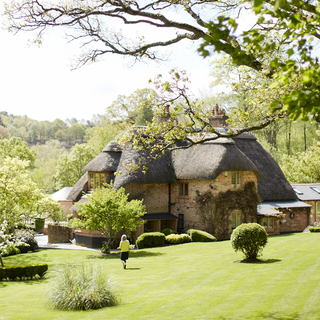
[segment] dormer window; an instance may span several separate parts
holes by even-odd
[[[92,191],[96,189],[96,188],[103,187],[103,186],[106,182],[107,173],[105,173],[89,172],[88,187],[89,190]]]

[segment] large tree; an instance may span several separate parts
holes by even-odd
[[[172,141],[178,141],[186,138],[186,134],[194,133],[198,139],[190,139],[190,145],[203,142],[204,139],[215,139],[220,137],[237,135],[245,131],[261,129],[288,113],[294,119],[299,117],[307,120],[311,117],[319,122],[320,80],[320,70],[314,48],[320,38],[320,30],[319,1],[290,0],[260,0],[250,1],[236,0],[170,1],[166,0],[148,1],[105,0],[69,1],[28,0],[28,1],[9,1],[4,7],[4,13],[7,17],[8,29],[12,31],[26,30],[36,32],[36,42],[40,42],[45,29],[53,27],[63,27],[69,29],[69,38],[81,41],[86,50],[79,57],[78,66],[97,60],[109,53],[131,56],[138,60],[145,58],[162,60],[160,48],[171,46],[182,41],[199,41],[199,51],[204,57],[214,52],[223,53],[230,57],[234,64],[248,67],[270,81],[267,86],[271,89],[281,87],[284,91],[271,100],[266,111],[261,114],[259,125],[248,126],[222,134],[214,129],[207,120],[208,113],[203,113],[201,109],[188,98],[185,87],[175,87],[176,81],[170,84],[162,83],[164,90],[176,92],[163,103],[176,101],[179,97],[185,100],[179,112],[185,114],[187,126],[161,126],[156,130],[161,135],[164,147],[172,146]],[[276,56],[268,60],[264,56],[277,47],[277,42],[270,37],[272,31],[282,35],[282,42],[288,45],[284,59],[280,59]],[[203,139],[198,136],[199,128],[216,134]],[[141,25],[136,38],[132,37],[133,27]],[[167,131],[171,132],[169,141],[165,140]],[[255,104],[255,108],[259,109],[259,99]],[[292,83],[299,84],[292,88]],[[161,29],[161,34],[156,32]]]

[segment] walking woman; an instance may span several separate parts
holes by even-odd
[[[119,247],[119,248],[121,251],[120,258],[123,264],[123,268],[126,269],[126,260],[127,260],[129,256],[130,244],[128,240],[127,241],[127,237],[124,233],[124,235],[122,235],[121,240]]]

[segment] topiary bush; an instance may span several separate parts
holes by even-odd
[[[136,245],[138,249],[149,248],[163,246],[165,242],[165,237],[166,237],[163,233],[157,232],[152,232],[148,233],[144,233],[138,237],[138,238],[136,241]]]
[[[311,232],[320,232],[320,227],[310,227],[309,230]]]
[[[14,236],[17,241],[21,241],[29,245],[30,246],[18,246],[18,249],[19,247],[21,253],[26,253],[30,251],[35,251],[39,249],[38,243],[35,239],[34,237],[34,233],[29,230],[17,230]]]
[[[264,227],[259,224],[255,223],[244,223],[239,226],[235,229],[233,231],[231,235],[231,242],[232,246],[235,251],[242,251],[244,255],[246,260],[255,259],[260,255],[268,240],[268,236],[266,231]]]
[[[35,218],[34,221],[34,227],[36,232],[38,232],[42,229],[44,228],[45,223],[45,219],[43,218]]]
[[[178,244],[191,242],[191,239],[189,235],[187,234],[171,234],[166,236],[166,243],[171,244]]]
[[[177,232],[169,228],[166,228],[162,230],[161,233],[165,234],[167,236],[171,234],[177,234]]]
[[[218,240],[212,235],[204,231],[193,229],[189,229],[187,232],[187,233],[190,237],[192,242],[213,242]]]
[[[89,265],[71,265],[73,266],[68,265],[61,270],[60,270],[49,288],[49,303],[54,309],[67,310],[80,310],[97,309],[116,305],[119,303],[119,299],[115,283],[111,281],[108,275],[100,268]]]

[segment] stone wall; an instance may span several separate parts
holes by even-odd
[[[48,243],[69,243],[72,239],[72,228],[64,226],[48,225],[48,230],[47,228],[48,236]]]

